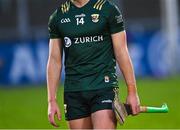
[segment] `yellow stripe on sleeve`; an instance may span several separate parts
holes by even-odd
[[[96,9],[101,10],[99,8],[104,1],[105,0],[101,0],[101,2],[97,5]]]
[[[101,10],[106,1],[107,0],[103,0],[105,1],[100,5],[99,10]]]
[[[95,9],[99,3],[102,1],[100,0],[98,0],[94,6]]]

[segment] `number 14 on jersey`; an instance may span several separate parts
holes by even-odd
[[[76,18],[77,24],[77,25],[81,25],[79,24],[84,25],[85,21],[84,22],[84,17],[80,18]]]

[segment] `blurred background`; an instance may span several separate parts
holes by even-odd
[[[46,82],[46,66],[48,55],[48,34],[47,25],[49,17],[60,5],[65,0],[0,0],[0,128],[8,129],[13,128],[52,128],[49,124],[47,118],[47,105]],[[180,128],[180,112],[179,114],[180,105],[178,101],[180,98],[180,29],[180,0],[113,0],[120,7],[125,19],[125,24],[128,36],[128,43],[129,49],[133,62],[139,88],[139,93],[142,104],[147,105],[145,104],[158,106],[165,102],[169,103],[170,111],[168,114],[143,114],[137,117],[128,118],[127,123],[123,127],[118,126],[118,128],[168,128]],[[61,87],[58,96],[59,102],[63,119],[59,122],[60,128],[67,128],[67,125],[64,119],[63,104],[63,87]],[[125,102],[126,92],[125,85],[120,74],[120,84],[122,92],[120,96]],[[62,75],[62,82],[64,78]]]

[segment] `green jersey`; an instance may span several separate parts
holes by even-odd
[[[49,29],[50,39],[62,39],[63,48],[65,55],[65,91],[80,91],[95,90],[110,87],[117,87],[118,85],[116,73],[116,62],[114,54],[112,40],[111,35],[119,32],[124,31],[124,26],[122,16],[117,6],[108,0],[91,0],[84,6],[80,8],[76,6],[69,0],[60,6],[51,16],[49,22]]]

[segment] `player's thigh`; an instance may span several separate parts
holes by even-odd
[[[85,117],[87,118],[83,118],[74,120],[68,121],[69,127],[71,129],[93,129],[92,120],[91,122],[91,117]]]
[[[92,114],[91,117],[94,130],[95,129],[116,129],[117,124],[117,120],[116,119],[113,111],[111,110],[102,110],[98,111]]]
[[[87,102],[86,99],[82,96],[83,94],[83,92],[65,92],[64,95],[64,103],[65,115],[67,122],[68,120],[69,128],[72,129],[93,129],[90,115],[91,117],[91,112],[88,104],[85,103]]]

